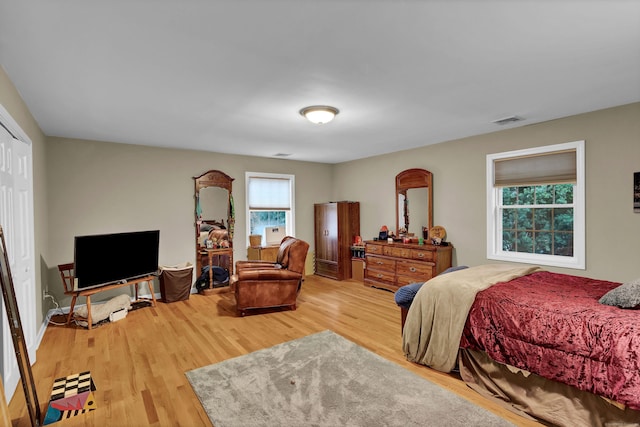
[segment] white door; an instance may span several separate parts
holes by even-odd
[[[0,125],[0,224],[4,230],[8,257],[25,340],[29,353],[30,362],[35,363],[36,319],[35,270],[33,221],[32,152],[30,144],[15,139],[4,127]],[[20,379],[20,375],[11,336],[9,332],[6,311],[2,302],[2,373],[7,400],[10,399]],[[3,125],[6,118],[0,116],[3,120]]]

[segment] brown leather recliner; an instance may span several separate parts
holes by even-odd
[[[245,315],[247,310],[262,308],[285,307],[295,310],[297,297],[301,287],[303,278],[306,258],[309,247],[307,242],[287,235],[282,241],[275,263],[260,261],[236,261],[236,274],[232,277],[231,285],[234,289],[236,302],[236,309],[241,316]]]

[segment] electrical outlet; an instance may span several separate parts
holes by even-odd
[[[47,292],[47,290],[43,290],[43,301],[47,301],[45,300],[50,299],[53,301],[55,301],[54,297]]]

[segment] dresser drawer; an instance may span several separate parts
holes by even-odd
[[[398,261],[397,264],[396,272],[398,276],[406,276],[415,277],[421,280],[416,281],[425,281],[432,277],[434,264],[429,262],[402,261]]]
[[[383,246],[376,244],[365,243],[365,252],[368,254],[373,254],[382,255],[383,253]]]
[[[381,270],[376,270],[367,268],[365,272],[365,279],[372,280],[378,282],[390,283],[391,284],[395,283],[395,274],[392,272]]]
[[[395,271],[396,265],[396,261],[392,259],[381,257],[366,255],[366,266],[367,270],[369,269],[382,270],[387,271],[393,274]]]
[[[411,256],[411,249],[402,247],[384,247],[384,255],[389,256],[401,258],[410,258]]]
[[[433,262],[435,259],[435,251],[424,250],[416,249],[412,249],[411,252],[411,258],[420,260],[429,261]]]
[[[422,278],[418,278],[414,276],[402,276],[398,275],[396,278],[396,282],[398,287],[399,287],[415,283],[423,283],[430,279],[430,277],[428,278],[424,277]]]

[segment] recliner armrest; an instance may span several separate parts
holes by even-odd
[[[299,273],[298,273],[284,269],[243,269],[236,272],[238,281],[236,283],[240,286],[242,281],[257,280],[261,281],[276,280],[298,280],[303,276]]]
[[[280,269],[283,267],[279,264],[267,261],[236,261],[236,271],[244,269]]]

